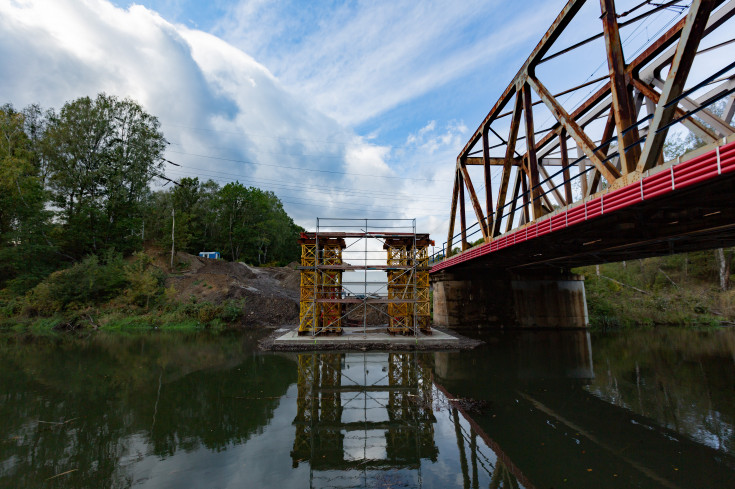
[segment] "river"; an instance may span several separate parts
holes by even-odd
[[[258,334],[161,333],[42,337],[0,334],[0,487],[15,488],[325,488],[329,487],[412,488],[735,488],[735,331],[664,328],[595,336],[582,331],[476,333],[486,343],[471,352],[435,352],[262,353],[254,348]]]

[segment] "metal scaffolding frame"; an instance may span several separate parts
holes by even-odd
[[[316,232],[302,232],[299,241],[302,250],[300,271],[301,275],[299,335],[342,334],[345,328],[356,328],[366,334],[368,309],[374,309],[386,317],[388,333],[408,335],[430,334],[431,310],[429,287],[429,261],[428,246],[434,244],[427,234],[416,234],[416,219],[380,219],[316,218]],[[343,280],[344,272],[363,272],[363,281]],[[367,280],[370,271],[386,273],[386,281]],[[361,309],[362,313],[361,324],[353,318]],[[371,241],[378,246],[369,247]]]

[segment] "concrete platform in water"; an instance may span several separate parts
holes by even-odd
[[[331,349],[386,350],[451,350],[473,348],[482,342],[460,336],[455,333],[451,334],[437,329],[432,329],[432,335],[420,334],[413,336],[391,335],[383,328],[351,329],[345,328],[342,335],[334,336],[299,336],[296,328],[274,337],[270,343],[262,345],[265,349],[298,351]]]

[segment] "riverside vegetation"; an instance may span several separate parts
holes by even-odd
[[[585,267],[575,270],[585,276],[585,286],[591,326],[596,329],[605,330],[632,327],[662,325],[697,326],[735,325],[735,290],[730,288],[730,272],[734,249],[718,250],[705,251]],[[725,267],[724,280],[721,269],[722,264],[720,254],[724,256]]]
[[[285,265],[300,256],[296,240],[302,228],[294,224],[275,194],[235,182],[222,186],[211,180],[204,182],[186,176],[168,188],[151,186],[154,181],[165,183],[163,152],[167,143],[154,116],[147,114],[137,102],[100,93],[96,98],[84,97],[66,103],[58,112],[34,105],[18,111],[8,104],[0,108],[0,322],[4,327],[40,329],[138,325],[221,326],[238,321],[243,312],[243,298],[202,301],[195,295],[183,298],[166,282],[169,275],[187,271],[180,253],[219,250],[227,260],[265,266]],[[160,258],[163,253],[170,254],[170,264]]]
[[[576,271],[586,276],[585,285],[592,328],[604,330],[636,326],[669,325],[689,326],[714,325],[735,325],[735,290],[730,289],[733,258],[735,254],[735,248],[719,249],[666,256],[581,268]],[[669,136],[664,145],[664,158],[668,161],[705,145],[705,141],[690,132],[685,134],[674,134]],[[721,101],[709,108],[717,115],[722,115],[726,105]]]

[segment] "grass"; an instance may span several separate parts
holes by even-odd
[[[244,302],[231,300],[218,304],[195,300],[185,303],[165,302],[148,310],[138,307],[108,304],[98,307],[87,308],[82,312],[74,312],[58,313],[47,317],[43,316],[15,315],[10,317],[0,318],[0,331],[31,334],[35,336],[55,335],[67,330],[131,331],[158,330],[175,331],[192,331],[199,330],[224,331],[238,326],[245,306]]]
[[[595,266],[581,268],[574,271],[585,276],[585,286],[591,327],[596,330],[607,330],[672,325],[702,328],[709,328],[733,321],[735,317],[735,291],[722,292],[717,286],[717,278],[704,254],[708,251],[697,254],[668,256],[636,261],[599,265],[599,277]]]

